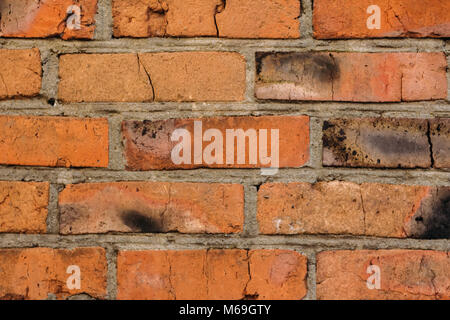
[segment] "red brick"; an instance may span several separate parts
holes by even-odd
[[[38,49],[12,50],[4,49],[0,49],[0,61],[2,62],[0,65],[0,100],[4,99],[20,97],[32,97],[38,95],[41,89],[42,77],[42,73],[40,53]]]
[[[371,183],[358,184],[351,182],[332,181],[312,184],[308,183],[270,183],[262,185],[258,192],[258,211],[257,215],[260,232],[264,234],[322,234],[357,235],[404,238],[408,237],[419,238],[450,238],[450,221],[446,212],[447,203],[450,196],[450,187],[442,187],[394,185]]]
[[[142,182],[119,182],[115,183],[101,183],[69,185],[60,193],[59,201],[60,215],[60,229],[62,234],[104,233],[109,232],[171,232],[176,231],[184,233],[234,233],[242,231],[244,218],[244,195],[242,186],[233,184]]]
[[[71,0],[48,0],[44,1],[26,0],[17,1],[11,0],[2,0],[0,7],[0,37],[31,38],[37,38],[60,37],[63,39],[92,39],[94,34],[95,26],[95,21],[94,17],[97,11],[97,0],[78,0],[75,2]],[[67,13],[69,7],[75,4],[80,8],[81,12],[80,28],[78,29],[68,27],[69,16],[73,16]]]
[[[313,23],[314,27],[314,37],[322,39],[365,38],[413,37],[417,38],[430,37],[450,37],[450,5],[449,1],[435,0],[418,1],[414,0],[315,0],[314,5]],[[369,29],[367,24],[368,18],[372,16],[374,12],[367,13],[370,5],[377,5],[380,9],[380,28]]]
[[[217,300],[224,299],[228,300],[247,299],[302,299],[306,293],[306,286],[305,279],[307,270],[305,257],[293,251],[279,250],[235,250],[207,250],[185,251],[120,251],[118,255],[117,269],[118,273],[118,299],[181,300],[199,300],[204,299]]]
[[[436,119],[430,120],[430,136],[432,147],[434,166],[436,168],[450,168],[450,118],[440,118]]]
[[[46,299],[51,295],[55,295],[59,299],[65,299],[78,294],[87,294],[94,298],[101,299],[106,297],[106,279],[107,265],[105,252],[104,248],[79,248],[70,250],[66,249],[34,248],[28,249],[0,249],[0,268],[2,275],[0,279],[0,300],[39,300]],[[80,270],[80,289],[70,288],[66,285],[73,272],[67,273],[69,266],[78,266]]]
[[[0,160],[0,164],[59,167],[108,167],[108,124],[106,119],[83,119],[59,117],[8,116],[0,116]]]
[[[392,102],[447,99],[447,83],[446,72],[447,64],[445,56],[442,52],[430,53],[320,53],[316,52],[300,53],[291,53],[256,53],[257,75],[255,91],[257,99],[286,100],[353,101],[358,102]]]
[[[49,183],[4,181],[0,181],[0,232],[15,233],[46,233],[46,221],[48,210],[47,210],[49,198]]]
[[[323,166],[356,167],[395,168],[430,168],[432,163],[428,135],[428,119],[383,118],[354,118],[350,119],[334,119],[324,122],[323,131]]]
[[[431,251],[395,250],[374,250],[370,251],[362,250],[360,251],[332,251],[319,253],[317,257],[317,299],[331,299],[335,300],[348,299],[373,299],[380,300],[393,299],[397,300],[409,299],[413,300],[420,299],[450,299],[450,279],[448,271],[450,267],[450,257],[448,252]],[[380,270],[380,289],[369,289],[367,285],[368,278],[372,275],[374,271],[367,272],[367,268],[372,265],[378,266]]]
[[[135,170],[168,169],[188,169],[202,167],[225,168],[254,168],[271,166],[260,163],[259,148],[256,153],[256,162],[252,164],[249,157],[250,146],[259,147],[259,141],[261,137],[260,131],[257,131],[258,144],[250,143],[246,138],[245,151],[245,160],[243,164],[238,163],[238,156],[236,138],[233,150],[235,158],[233,164],[227,164],[226,157],[226,129],[241,130],[253,129],[258,130],[267,129],[267,145],[272,140],[271,129],[279,129],[279,167],[302,167],[309,159],[309,118],[305,116],[291,116],[287,117],[273,116],[263,116],[261,117],[226,117],[191,119],[174,119],[159,121],[125,121],[122,125],[123,134],[125,141],[125,152],[128,169]],[[194,158],[194,121],[202,121],[203,135],[207,129],[218,129],[223,137],[223,150],[222,163],[206,163],[204,156],[199,163],[195,163]],[[175,164],[171,156],[174,148],[182,139],[171,141],[172,133],[178,129],[187,129],[191,136],[191,158],[190,163]],[[204,151],[213,142],[205,141],[202,146]],[[271,143],[268,149],[268,154],[271,155]],[[243,156],[243,153],[238,153]]]
[[[244,59],[240,54],[232,52],[167,52],[163,53],[113,54],[69,54],[60,56],[59,83],[59,99],[68,102],[135,102],[158,101],[240,101],[244,99],[245,90],[246,68]]]
[[[299,28],[300,0],[168,0],[160,1],[156,0],[113,0],[114,37],[192,37],[209,36],[229,38],[299,38]]]

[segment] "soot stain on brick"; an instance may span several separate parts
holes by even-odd
[[[289,53],[258,52],[255,57],[256,59],[256,69],[258,80],[263,82],[284,81],[298,82],[303,78],[310,78],[317,79],[322,82],[331,83],[340,76],[340,69],[338,63],[332,54],[314,53]],[[272,73],[276,76],[270,76],[265,79],[265,73]]]
[[[440,187],[432,189],[430,197],[424,200],[411,221],[411,232],[410,236],[413,238],[422,239],[450,239],[450,187]]]
[[[133,210],[128,210],[121,213],[121,219],[125,225],[131,228],[133,232],[154,233],[159,233],[164,232],[163,227],[161,221],[150,217],[137,211]]]
[[[388,154],[390,155],[395,154],[402,155],[409,154],[413,154],[419,152],[427,151],[428,145],[423,145],[417,142],[416,139],[400,135],[393,133],[382,132],[378,133],[370,133],[366,135],[363,139],[365,143],[369,146],[369,149],[373,149],[378,151],[383,154]]]
[[[323,125],[323,135],[322,139],[323,143],[323,147],[331,151],[338,162],[342,163],[346,163],[349,161],[354,161],[358,160],[359,152],[348,147],[346,142],[347,136],[344,128],[346,125],[347,121],[343,119],[341,120],[329,121],[325,121]]]

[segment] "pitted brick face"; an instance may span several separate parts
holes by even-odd
[[[356,167],[391,168],[429,168],[432,164],[432,158],[428,136],[428,120],[423,119],[385,118],[373,118],[355,119],[337,119],[325,121],[323,127],[323,166]]]
[[[11,0],[3,0],[0,4],[0,37],[27,38],[37,38],[60,37],[65,40],[72,39],[93,39],[95,28],[95,21],[94,17],[97,11],[97,0],[80,0],[76,1],[68,0],[23,0],[19,1]],[[72,21],[69,17],[75,13],[68,8],[75,5],[80,9],[79,26],[71,28],[70,22]],[[69,15],[68,11],[72,12]]]
[[[393,102],[446,99],[447,95],[446,60],[444,53],[368,53],[346,52],[318,52],[302,53],[285,52],[281,53],[256,53],[256,76],[255,93],[257,98],[263,100],[293,100],[341,101],[364,102]]]
[[[313,15],[314,37],[320,39],[378,38],[401,38],[405,37],[422,38],[428,37],[439,38],[445,38],[450,36],[450,2],[440,0],[426,0],[422,1],[410,0],[315,0]],[[379,8],[379,27],[368,28],[367,21],[377,13],[373,9],[368,10],[373,4]]]
[[[68,234],[105,233],[109,232],[158,233],[176,232],[185,233],[237,233],[242,231],[244,216],[244,195],[242,186],[229,184],[138,182],[84,184],[67,186],[65,190],[61,192],[59,200],[60,216],[60,233]]]
[[[118,299],[184,300],[188,299],[195,300],[210,299],[214,300],[267,299],[282,299],[297,300],[303,298],[306,293],[306,257],[294,251],[284,250],[213,250],[153,251],[119,251],[117,265],[118,275]]]
[[[448,271],[450,267],[450,257],[448,252],[411,250],[362,250],[348,251],[327,251],[319,253],[317,257],[317,298],[323,300],[367,299],[378,300],[401,300],[405,299],[412,300],[418,299],[423,300],[448,300],[450,296],[450,280],[448,276]],[[372,273],[368,273],[367,268],[374,265],[379,267],[380,279],[380,289],[368,289],[367,282]]]
[[[299,38],[300,0],[161,0],[113,0],[114,37],[212,37],[235,38]]]
[[[5,181],[0,181],[0,232],[19,233],[45,233],[47,228],[46,221],[48,212],[49,192],[49,183]]]
[[[450,168],[450,118],[438,118],[430,120],[430,141],[432,148],[434,163],[434,168],[441,168],[446,169]]]

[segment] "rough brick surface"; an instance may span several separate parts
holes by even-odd
[[[430,120],[431,141],[434,163],[434,168],[450,168],[450,118],[440,118]]]
[[[271,183],[262,185],[258,193],[258,211],[257,215],[260,232],[264,234],[335,234],[375,236],[379,237],[450,238],[450,222],[448,213],[448,202],[450,198],[450,188],[444,187],[409,186],[365,183],[360,185],[355,183],[349,182],[332,181],[313,184],[305,183]]]
[[[110,101],[125,102],[164,101],[238,101],[243,100],[245,91],[245,60],[240,54],[231,52],[177,52],[173,53],[108,54],[72,54],[60,56],[59,79],[59,99],[68,102],[106,102]]]
[[[94,17],[97,11],[97,0],[80,0],[76,1],[68,0],[44,0],[46,1],[26,0],[17,1],[13,0],[3,0],[0,4],[0,37],[34,38],[60,37],[63,39],[92,39],[94,34],[95,26],[95,21]],[[73,5],[80,7],[80,25],[75,27],[71,22],[72,20],[73,10],[69,15],[68,8]]]
[[[424,119],[384,118],[373,118],[355,119],[335,119],[324,122],[323,131],[323,165],[328,166],[361,167],[392,168],[431,168],[432,160],[428,132],[428,120]]]
[[[192,37],[209,36],[229,38],[299,38],[299,30],[300,0],[169,0],[159,1],[155,0],[113,0],[114,37]]]
[[[192,119],[173,119],[161,121],[124,121],[122,127],[125,144],[125,153],[127,161],[127,167],[132,170],[169,169],[185,169],[203,167],[231,167],[244,168],[267,167],[271,165],[260,164],[259,145],[267,145],[267,155],[271,156],[272,144],[271,129],[279,129],[279,167],[301,167],[309,160],[309,118],[305,116],[283,117],[269,116],[267,117],[227,117]],[[195,121],[201,121],[203,132],[197,136],[201,138],[208,129],[218,129],[223,137],[223,146],[215,148],[222,151],[222,163],[206,163],[204,154],[216,154],[212,152],[207,152],[207,148],[212,142],[206,141],[198,143],[199,147],[202,143],[201,163],[195,163],[194,129]],[[234,148],[227,148],[226,129],[247,131],[249,129],[267,129],[267,136],[266,143],[261,142],[261,131],[257,131],[256,140],[245,139],[245,159],[240,165],[238,157],[244,153],[237,150],[238,142],[235,138]],[[175,164],[172,157],[172,153],[176,145],[185,138],[170,140],[175,129],[185,129],[189,131],[191,138],[191,158],[190,163]],[[249,154],[251,146],[257,147],[256,152],[256,163],[252,165]],[[227,150],[234,152],[234,160],[232,164],[227,164]]]
[[[0,249],[0,268],[2,276],[0,278],[0,300],[38,300],[54,297],[62,300],[78,294],[87,294],[94,298],[106,298],[106,278],[107,266],[105,250],[101,248],[79,248],[71,250],[63,249],[37,248],[29,249]],[[67,285],[68,279],[74,272],[67,273],[68,266],[78,266],[80,270],[81,280],[79,289],[74,288],[70,289]]]
[[[8,98],[23,97],[30,97],[38,95],[41,89],[42,73],[40,53],[38,49],[12,50],[0,49],[0,100]]]
[[[172,299],[180,300],[219,299],[233,300],[249,298],[254,299],[300,299],[304,297],[306,292],[306,285],[305,280],[307,269],[305,257],[293,251],[281,250],[197,250],[195,251],[120,251],[118,255],[117,269],[118,273],[118,299],[147,299],[151,300]]]
[[[4,116],[0,116],[0,160],[0,164],[60,167],[108,167],[108,124],[106,119],[84,119],[57,117]]]
[[[49,199],[49,183],[18,182],[0,181],[0,232],[17,233],[45,233],[46,229],[47,208]]]
[[[257,99],[286,100],[354,101],[359,102],[392,102],[445,99],[447,95],[446,60],[444,53],[314,53],[256,53],[257,75],[255,91]]]
[[[60,214],[60,229],[62,234],[71,234],[117,232],[160,232],[164,233],[176,231],[184,233],[232,233],[242,231],[244,216],[244,195],[242,185],[195,183],[129,182],[121,183],[107,183],[72,185],[67,186],[60,194],[59,202]]]
[[[450,267],[450,257],[448,252],[430,251],[384,250],[378,251],[333,251],[319,253],[317,257],[317,299],[324,299],[446,299],[450,299],[450,279],[448,271]],[[367,273],[367,269],[371,264],[380,267],[380,289],[368,289],[367,280],[374,272]]]
[[[363,38],[415,37],[450,37],[450,2],[439,0],[425,0],[421,1],[411,0],[315,0],[313,13],[314,37],[322,39]],[[380,24],[379,28],[368,28],[367,21],[374,13],[373,11],[367,12],[369,7],[376,4],[380,9]]]

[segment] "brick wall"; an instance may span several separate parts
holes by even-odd
[[[450,72],[450,1],[432,0],[84,0],[0,1],[0,299],[421,299],[450,299]]]

